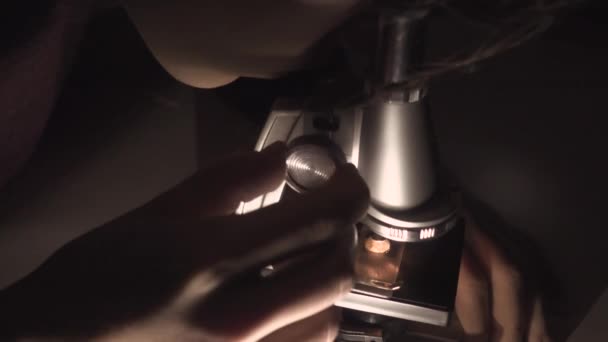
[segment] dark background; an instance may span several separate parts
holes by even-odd
[[[433,82],[429,97],[442,165],[453,181],[461,187],[473,212],[483,226],[507,243],[514,244],[531,253],[524,256],[513,253],[526,269],[537,267],[541,287],[546,291],[548,316],[554,330],[561,336],[567,337],[608,284],[606,205],[606,135],[608,56],[606,33],[608,3],[598,0],[565,15],[549,32],[517,49],[501,55],[482,65],[473,73],[448,75]],[[98,16],[90,26],[60,102],[37,152],[21,176],[10,185],[0,198],[0,216],[16,211],[38,191],[47,187],[70,166],[103,150],[106,143],[138,123],[146,113],[128,110],[143,101],[156,101],[166,90],[176,88],[175,81],[155,62],[122,10],[112,10]],[[224,145],[217,148],[226,151],[251,147],[257,136],[231,130],[231,123],[205,117],[205,97],[212,93],[225,101],[225,106],[242,111],[240,119],[260,128],[270,101],[280,93],[285,82],[241,80],[232,85],[215,91],[194,91],[178,85],[184,91],[193,91],[200,116],[199,125],[218,125],[214,130]],[[429,41],[436,46],[449,45],[462,38],[461,31],[451,29],[449,21],[430,30]],[[201,146],[199,160],[206,160],[205,151],[214,150],[214,146]]]

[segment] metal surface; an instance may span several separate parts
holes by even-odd
[[[288,156],[286,161],[287,165],[287,184],[298,192],[301,192],[313,190],[323,185],[331,178],[338,166],[345,163],[346,159],[341,149],[326,136],[322,135],[306,135],[295,139],[289,144]]]
[[[456,236],[462,233],[451,227],[457,217],[452,199],[449,194],[435,191],[435,182],[425,113],[422,103],[380,103],[373,112],[369,107],[358,106],[334,111],[340,123],[337,131],[325,132],[314,126],[314,122],[320,113],[305,110],[293,103],[287,108],[277,107],[271,112],[255,149],[260,150],[277,140],[283,141],[292,147],[312,137],[321,136],[330,142],[326,145],[340,150],[345,160],[358,166],[372,191],[373,205],[362,222],[375,232],[392,240],[412,242],[425,241],[424,245],[409,249],[407,281],[398,290],[388,290],[384,296],[378,288],[367,290],[361,286],[337,304],[343,307],[391,317],[444,326],[449,318],[457,274],[451,271],[458,268],[459,253],[447,253],[448,261],[430,252],[437,248],[442,252],[459,248],[451,248],[452,240],[449,236]],[[252,201],[242,204],[237,213],[245,213],[274,204],[290,193],[298,193],[284,183],[279,188]],[[426,291],[435,287],[436,283],[438,291]],[[417,267],[410,262],[423,263]],[[421,253],[429,248],[430,253]]]
[[[428,240],[438,238],[450,231],[454,226],[458,218],[458,215],[452,215],[448,220],[432,225],[423,228],[409,229],[391,227],[380,221],[378,221],[368,215],[362,222],[368,226],[372,231],[381,236],[394,241],[407,242],[414,242]]]
[[[411,229],[418,228],[425,228],[439,224],[449,219],[457,213],[456,201],[455,194],[445,191],[438,191],[431,199],[413,210],[401,211],[381,211],[374,207],[370,207],[368,211],[369,216],[391,227]]]
[[[377,234],[384,237],[395,241],[412,242],[437,238],[448,232],[453,226],[454,221],[458,218],[456,203],[453,194],[445,192],[438,192],[432,198],[423,205],[416,208],[416,210],[383,212],[372,206],[368,209],[368,215],[361,221]]]
[[[330,149],[339,148],[341,157],[357,166],[370,188],[373,204],[363,222],[380,235],[398,241],[414,242],[439,237],[452,227],[448,224],[444,224],[456,216],[456,208],[450,194],[435,191],[435,181],[431,155],[431,150],[423,103],[385,103],[379,105],[383,111],[362,107],[347,108],[336,112],[340,122],[340,129],[328,136]],[[305,136],[313,137],[325,134],[314,127],[313,123],[317,113],[294,109],[298,105],[290,104],[289,109],[278,107],[271,113],[256,145],[258,151],[278,140],[288,142],[290,146]],[[285,183],[274,191],[241,205],[236,213],[242,214],[279,202]],[[426,234],[424,230],[432,227],[436,229],[434,234]]]
[[[426,15],[426,11],[407,11],[396,9],[398,10],[383,10],[380,15],[379,26],[379,39],[376,58],[377,82],[377,86],[380,87],[402,82],[408,80],[411,71],[413,67],[420,63],[422,53],[420,32],[423,28],[421,19]]]
[[[337,342],[384,342],[382,329],[377,327],[371,327],[360,325],[357,326],[353,325],[347,326],[342,326],[339,331]]]
[[[340,307],[392,317],[398,318],[436,325],[443,326],[447,325],[450,316],[449,312],[424,307],[400,302],[393,301],[360,293],[351,292],[338,301],[335,305]]]
[[[431,198],[435,190],[435,173],[433,168],[429,132],[426,120],[424,105],[418,102],[414,103],[390,103],[376,102],[364,110],[361,127],[359,163],[358,168],[370,188],[372,204],[381,210],[385,209],[393,211],[408,210],[421,205]]]

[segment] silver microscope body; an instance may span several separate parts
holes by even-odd
[[[378,39],[375,60],[375,74],[367,84],[368,94],[365,101],[350,106],[319,111],[307,105],[307,100],[283,100],[276,103],[257,142],[256,150],[260,150],[277,141],[284,141],[288,144],[287,179],[278,189],[241,205],[238,213],[246,213],[276,203],[282,199],[314,188],[328,179],[339,163],[348,162],[356,165],[370,189],[371,205],[366,216],[357,225],[358,239],[355,256],[355,284],[353,290],[336,304],[353,312],[363,321],[375,324],[383,318],[400,319],[442,326],[447,326],[454,305],[464,232],[463,221],[457,213],[456,203],[448,189],[443,188],[438,177],[432,132],[427,111],[424,85],[413,85],[408,83],[413,66],[420,62],[421,41],[426,11],[384,6],[379,9]],[[364,332],[351,329],[342,332],[342,339],[349,341],[367,341]]]

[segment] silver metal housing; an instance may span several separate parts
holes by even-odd
[[[419,102],[412,103],[402,102],[382,102],[378,101],[366,108],[362,118],[358,169],[370,188],[372,204],[381,210],[405,211],[420,206],[431,198],[435,191],[435,174],[432,162],[432,153],[423,103]]]
[[[448,312],[401,302],[393,301],[359,292],[353,291],[340,299],[335,305],[344,308],[356,310],[371,313],[413,321],[442,326],[446,326],[450,318],[450,313]]]
[[[412,66],[421,55],[421,20],[427,12],[387,11],[380,16],[379,41],[376,62],[376,78],[371,85],[371,100],[360,106],[334,111],[330,114],[304,110],[302,105],[284,103],[277,105],[269,117],[256,147],[258,151],[277,141],[285,141],[291,149],[293,157],[288,165],[287,181],[290,187],[298,192],[318,187],[320,182],[327,180],[339,161],[335,156],[340,155],[357,167],[370,190],[371,203],[366,216],[358,227],[368,235],[369,231],[392,241],[396,248],[385,256],[374,258],[368,257],[369,253],[359,251],[354,255],[361,256],[354,264],[359,266],[358,281],[353,290],[336,304],[341,307],[409,320],[444,326],[449,322],[452,299],[426,295],[423,289],[434,288],[433,280],[447,284],[447,296],[453,298],[455,294],[458,265],[456,257],[444,264],[431,247],[430,259],[420,253],[433,244],[410,244],[410,252],[421,267],[428,265],[437,271],[448,265],[447,278],[433,277],[422,280],[413,276],[403,286],[402,270],[404,243],[437,239],[458,225],[455,203],[450,196],[438,191],[433,161],[433,154],[422,89],[408,83]],[[277,189],[239,207],[238,213],[246,213],[279,201],[284,193],[285,182]],[[317,144],[300,146],[296,143],[306,138],[327,136],[328,146],[336,146],[343,154],[318,149]],[[444,239],[434,241],[439,245],[446,243],[456,246],[462,229],[456,229]],[[407,258],[403,265],[419,275],[428,270],[417,268]],[[380,288],[375,280],[398,286]],[[325,118],[334,125],[315,125]],[[444,248],[448,253],[454,248]]]
[[[333,133],[315,128],[314,119],[323,114],[303,110],[298,105],[279,103],[271,113],[256,145],[257,151],[279,140],[290,144],[295,140],[301,140],[303,136],[315,136],[324,135],[342,150],[345,159],[359,168],[370,189],[372,201],[367,217],[362,221],[378,234],[396,241],[413,242],[438,238],[452,227],[450,223],[456,216],[456,209],[450,196],[437,191],[431,157],[430,137],[426,126],[422,104],[418,103],[386,103],[378,106],[349,108],[335,113],[339,123],[339,129]],[[280,200],[285,184],[284,182],[278,189],[246,203],[242,203],[237,212],[244,214],[275,203]]]
[[[256,145],[258,151],[277,141],[284,141],[290,146],[296,146],[303,136],[324,136],[343,152],[340,158],[358,167],[370,187],[373,201],[362,223],[378,234],[392,240],[415,243],[439,238],[453,227],[457,219],[455,203],[449,194],[436,190],[431,154],[422,104],[387,103],[376,108],[357,107],[340,110],[334,113],[339,123],[337,131],[325,131],[314,126],[315,119],[326,114],[303,110],[299,103],[278,102],[269,117]],[[342,307],[388,316],[437,325],[445,325],[449,320],[450,312],[443,310],[401,302],[358,288],[335,304]],[[251,201],[241,204],[236,213],[244,214],[278,202],[281,198],[287,183],[283,182],[278,188]],[[392,195],[391,191],[406,192]]]

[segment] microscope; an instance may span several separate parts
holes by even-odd
[[[285,99],[277,101],[267,120],[256,146],[258,151],[277,141],[284,141],[288,147],[286,180],[278,189],[240,205],[238,213],[247,213],[318,187],[328,180],[341,163],[355,164],[370,190],[371,204],[366,215],[356,226],[356,244],[354,248],[355,283],[352,291],[335,305],[344,308],[344,320],[339,337],[339,341],[372,341],[377,342],[398,340],[399,322],[415,322],[444,327],[449,324],[454,306],[464,233],[464,222],[457,212],[457,203],[452,193],[439,177],[433,138],[425,101],[426,85],[410,81],[413,69],[422,62],[424,29],[429,9],[403,1],[375,1],[378,34],[373,58],[374,72],[365,83],[363,99],[345,106],[321,105],[314,99]]]

